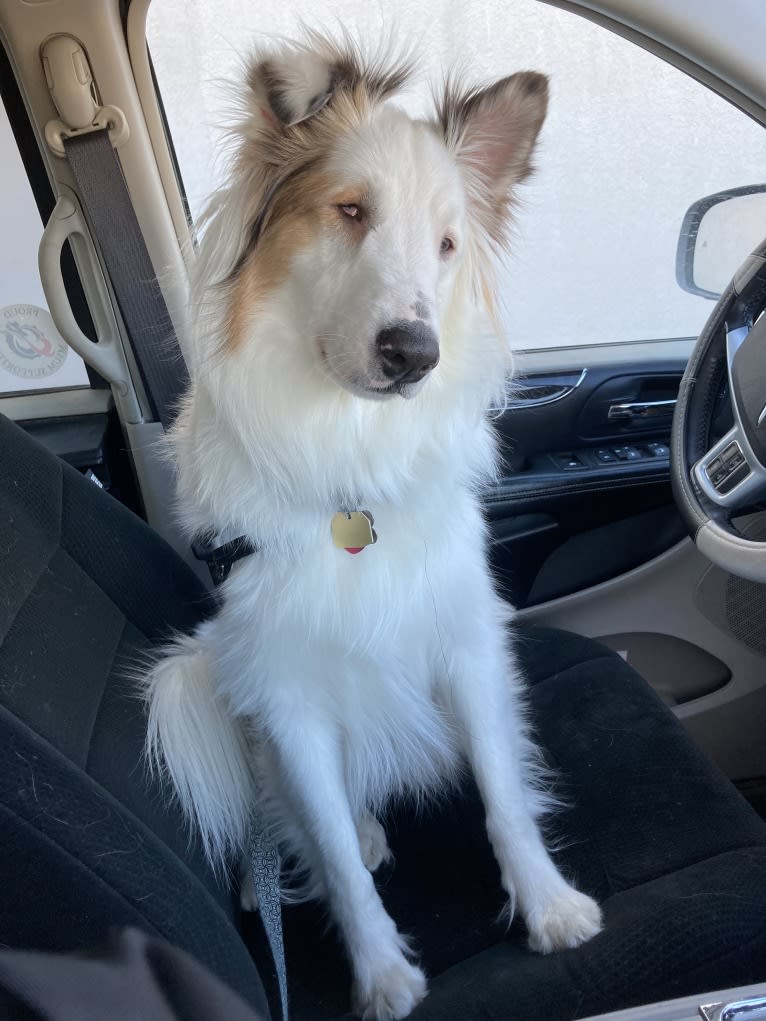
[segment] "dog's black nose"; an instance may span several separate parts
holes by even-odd
[[[417,382],[436,366],[439,360],[439,345],[437,336],[431,328],[421,321],[402,321],[384,329],[377,335],[376,342],[384,375],[393,382]]]

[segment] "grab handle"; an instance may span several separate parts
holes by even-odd
[[[80,210],[73,199],[63,196],[58,200],[43,232],[38,253],[38,266],[43,289],[51,316],[60,334],[71,348],[90,366],[102,375],[112,387],[114,397],[126,421],[137,423],[142,421],[141,411],[130,376],[121,343],[115,329],[109,329],[103,320],[97,343],[90,340],[80,329],[73,314],[61,272],[61,252],[66,241],[72,236],[80,236],[84,242],[83,248],[90,263],[90,269],[101,275],[101,269],[92,250],[87,226]]]

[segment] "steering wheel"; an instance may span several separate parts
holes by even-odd
[[[670,462],[672,487],[677,505],[699,550],[719,567],[747,579],[766,583],[766,542],[753,541],[737,531],[731,519],[756,509],[766,498],[766,314],[766,239],[744,262],[716,304],[696,344],[681,383],[673,421]],[[717,400],[727,375],[734,425],[721,439],[711,445],[711,429]]]

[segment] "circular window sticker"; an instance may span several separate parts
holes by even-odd
[[[47,310],[31,305],[15,305],[0,309],[0,366],[8,372],[23,379],[32,380],[50,377],[62,367],[67,356],[67,345],[56,329]]]

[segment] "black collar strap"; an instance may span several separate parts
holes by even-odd
[[[216,533],[208,532],[191,542],[191,549],[196,559],[207,563],[213,583],[217,586],[227,579],[234,563],[258,551],[259,547],[246,536],[240,536],[222,545],[214,545]]]

